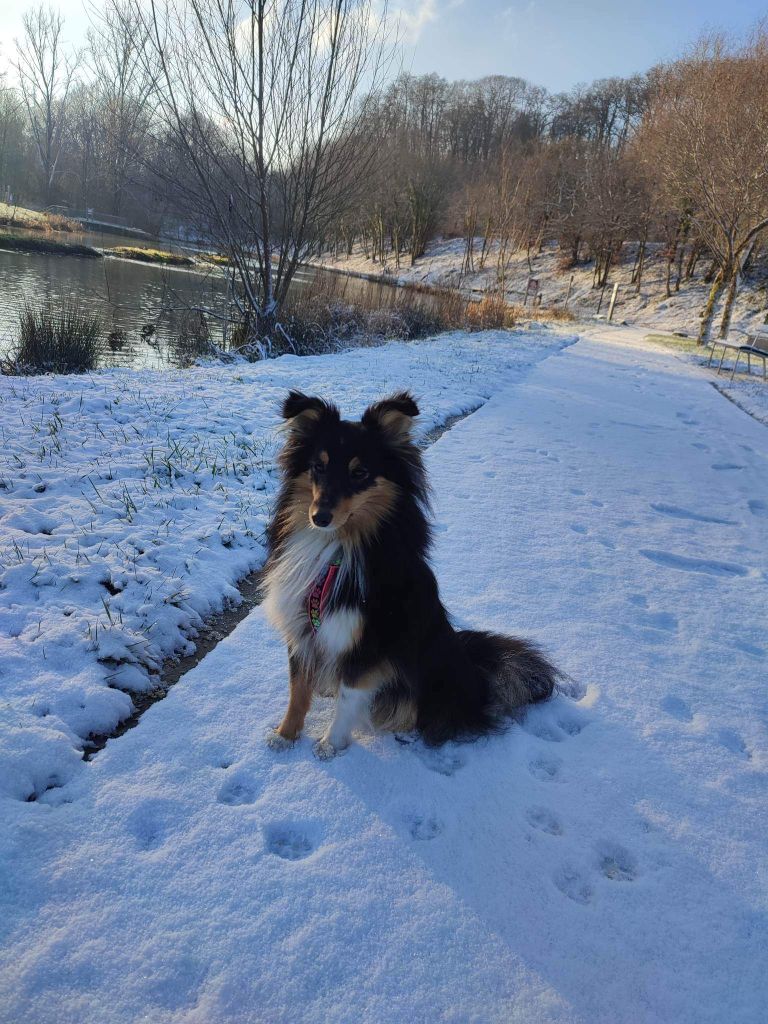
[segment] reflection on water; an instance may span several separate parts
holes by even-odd
[[[221,310],[225,303],[225,286],[221,272],[217,270],[204,274],[106,258],[102,260],[0,251],[0,352],[7,353],[16,337],[19,312],[26,300],[35,304],[50,300],[55,304],[68,300],[75,300],[100,317],[104,330],[103,354],[98,364],[108,366],[161,367],[177,361],[173,350],[189,306],[198,305]],[[111,348],[106,339],[110,333],[116,342],[125,341],[120,347]],[[145,328],[150,322],[158,327],[152,334]]]
[[[179,337],[188,321],[190,308],[199,307],[223,313],[226,305],[226,283],[224,273],[218,268],[201,272],[108,258],[98,260],[0,250],[0,355],[8,354],[17,336],[19,312],[26,300],[35,304],[50,300],[54,303],[74,300],[101,319],[105,331],[99,366],[122,366],[156,368],[183,364],[186,355],[179,347]],[[383,305],[387,304],[385,293],[392,293],[392,286],[346,277],[343,291],[351,297],[365,294]],[[122,245],[160,245],[107,234],[89,232],[72,238],[101,248]],[[317,272],[302,268],[295,279],[295,288],[304,287],[317,276]],[[220,327],[213,317],[208,321],[212,339],[219,342]]]

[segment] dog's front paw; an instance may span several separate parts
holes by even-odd
[[[335,757],[340,751],[326,738],[322,738],[315,743],[313,747],[313,752],[316,758],[323,761],[328,761]]]
[[[272,729],[267,734],[265,740],[267,745],[272,751],[281,752],[291,749],[297,740],[287,738],[281,735],[276,729]]]

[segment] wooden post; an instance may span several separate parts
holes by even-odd
[[[619,285],[617,281],[614,286],[609,308],[608,318],[608,322],[612,321]]]
[[[564,303],[564,309],[567,309],[568,303],[571,293],[574,280],[574,275],[572,274],[570,278],[566,296]]]

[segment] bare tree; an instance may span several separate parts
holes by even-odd
[[[744,46],[732,47],[720,36],[703,41],[690,56],[661,71],[654,101],[638,138],[638,147],[670,210],[675,211],[682,226],[689,217],[699,238],[715,258],[717,269],[701,320],[699,341],[706,341],[718,301],[727,290],[720,330],[725,335],[743,267],[758,240],[768,226],[768,31],[761,27]]]
[[[270,333],[299,263],[308,254],[311,245],[361,192],[377,141],[363,134],[367,95],[379,86],[391,55],[388,15],[371,0],[152,0],[147,7],[134,6],[147,30],[147,64],[158,69],[157,113],[161,127],[181,154],[183,174],[156,169],[176,191],[186,211],[230,258],[235,269],[236,295],[251,338]]]
[[[65,142],[67,102],[79,59],[65,52],[62,39],[63,19],[58,12],[42,5],[25,13],[23,17],[24,38],[16,41],[16,59],[15,63],[41,173],[43,193],[47,205],[52,200],[60,158]]]
[[[23,169],[25,153],[23,104],[19,93],[6,83],[6,77],[3,73],[0,77],[0,201],[13,194],[23,178]]]
[[[131,173],[148,131],[156,79],[156,75],[144,59],[144,53],[149,41],[149,28],[131,0],[114,0],[105,7],[92,5],[90,11],[92,23],[88,36],[88,61],[94,76],[95,99],[103,133],[104,166],[109,194],[109,212],[117,216],[121,213]]]

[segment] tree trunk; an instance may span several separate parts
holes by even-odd
[[[719,334],[721,338],[726,338],[729,329],[734,302],[737,295],[740,280],[752,257],[755,246],[754,240],[747,248],[742,259],[736,261],[731,276],[726,301],[721,320]]]
[[[726,268],[720,268],[715,277],[711,287],[707,301],[701,315],[701,323],[697,340],[699,345],[703,345],[707,342],[716,304],[725,285],[726,275]]]

